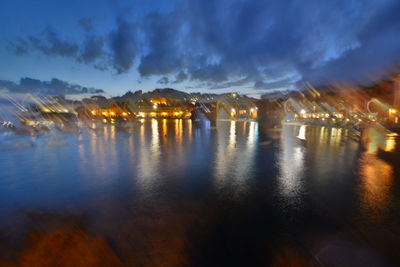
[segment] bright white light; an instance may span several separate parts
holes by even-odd
[[[306,110],[305,109],[301,109],[300,112],[300,114],[304,115],[306,112]]]

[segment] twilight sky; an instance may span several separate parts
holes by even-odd
[[[241,0],[135,0],[128,1],[116,0],[67,0],[1,0],[0,8],[0,87],[13,91],[34,91],[37,84],[44,84],[48,87],[55,85],[64,93],[71,89],[86,87],[103,89],[112,96],[122,94],[129,90],[147,90],[169,87],[190,92],[218,92],[236,91],[254,96],[273,90],[294,89],[306,81],[316,85],[335,81],[357,83],[379,78],[388,68],[400,65],[400,0],[277,0],[273,1]],[[20,80],[27,77],[41,81]]]

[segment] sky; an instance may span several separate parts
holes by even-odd
[[[189,92],[218,93],[234,91],[252,96],[256,96],[273,91],[299,89],[305,81],[315,85],[322,85],[334,82],[361,84],[380,79],[392,71],[396,71],[400,61],[400,1],[396,0],[277,0],[273,1],[239,0],[151,0],[124,1],[120,0],[57,0],[1,0],[0,8],[0,89],[11,91],[34,92],[36,87],[50,88],[65,93],[88,88],[90,92],[102,89],[109,95],[121,95],[128,91],[149,90],[168,87]]]

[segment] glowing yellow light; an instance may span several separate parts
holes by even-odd
[[[397,110],[395,109],[390,108],[389,110],[390,111],[388,112],[393,114],[397,112]]]
[[[385,141],[385,146],[384,150],[387,152],[392,152],[394,151],[396,147],[396,143],[395,139],[391,138],[390,138]]]
[[[231,110],[232,113],[235,113],[236,111],[233,107]]]
[[[155,109],[157,109],[157,104],[154,104],[153,107]]]
[[[300,112],[300,114],[304,115],[305,113],[306,115],[306,110],[305,109],[301,109]]]
[[[108,114],[108,112],[104,112],[106,111],[102,112],[102,115],[107,116]]]
[[[92,110],[91,113],[92,115],[96,115],[96,111],[94,110]]]
[[[111,117],[112,116],[115,116],[115,112],[110,112]]]
[[[122,112],[122,116],[124,116],[124,117],[128,115],[128,113],[126,112]]]
[[[254,112],[254,108],[252,108],[251,107],[250,112]]]
[[[43,111],[46,112],[50,112],[50,109],[46,108],[44,108]]]

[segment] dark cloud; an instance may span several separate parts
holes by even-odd
[[[26,38],[18,38],[14,41],[10,43],[11,48],[15,54],[19,55],[29,53],[27,52],[36,51],[49,56],[58,56],[70,58],[86,64],[92,64],[96,69],[103,70],[108,70],[107,61],[110,56],[105,50],[106,38],[101,36],[97,36],[93,33],[90,20],[79,20],[79,24],[84,27],[86,32],[84,41],[82,43],[69,41],[65,38],[63,38],[54,30],[50,28],[45,29],[42,33],[36,36],[30,36]]]
[[[400,61],[400,20],[398,16],[400,2],[396,0],[374,0],[322,1],[318,0],[302,1],[295,0],[277,1],[257,1],[227,0],[215,1],[194,0],[186,1],[169,11],[145,14],[134,21],[124,13],[118,16],[115,29],[101,37],[93,33],[95,26],[88,18],[79,22],[86,32],[84,42],[68,42],[52,31],[45,31],[40,38],[17,39],[14,43],[14,51],[19,54],[26,53],[31,46],[36,50],[48,55],[68,56],[101,69],[111,69],[119,73],[126,73],[135,66],[141,77],[176,75],[173,84],[185,81],[204,84],[213,89],[245,86],[260,90],[291,88],[302,81],[323,83],[333,80],[359,82]]]
[[[17,55],[22,55],[28,53],[29,49],[29,42],[22,38],[17,38],[17,39],[9,44],[9,48]]]
[[[168,78],[164,76],[165,77],[163,77],[157,81],[157,83],[162,84],[168,84],[169,83],[169,79]]]
[[[89,32],[93,30],[93,23],[91,19],[89,18],[83,18],[79,20],[78,23],[85,31]]]
[[[55,55],[67,57],[74,57],[78,54],[79,48],[78,44],[65,40],[61,39],[59,35],[53,29],[47,28],[49,29],[44,30],[39,37],[31,36],[28,38],[30,44],[34,49],[43,53],[47,55]]]
[[[111,61],[112,67],[116,70],[118,74],[125,73],[133,66],[134,60],[137,54],[138,44],[136,34],[136,25],[130,23],[122,17],[117,20],[117,28],[109,34],[109,44],[111,52]]]
[[[91,88],[86,87],[79,85],[70,83],[54,78],[49,81],[42,81],[37,79],[27,78],[21,78],[18,84],[10,81],[0,80],[0,90],[9,92],[14,93],[24,93],[45,94],[58,95],[62,94],[66,95],[71,94],[94,93],[104,93],[103,89]]]
[[[399,66],[400,60],[400,20],[397,13],[400,9],[400,2],[386,1],[390,3],[384,5],[379,9],[369,15],[367,19],[357,33],[358,43],[357,48],[346,51],[343,55],[332,60],[320,67],[304,73],[304,79],[310,80],[320,84],[330,80],[331,81],[351,82],[361,84],[372,82],[391,72],[396,72],[400,70]]]
[[[87,64],[92,63],[103,57],[105,53],[104,50],[105,40],[104,38],[91,35],[90,35],[88,36],[87,36],[82,48],[81,55],[80,53],[80,58],[83,62]],[[105,65],[103,70],[107,69],[106,68]]]
[[[183,26],[180,14],[173,12],[174,13],[162,14],[153,13],[146,16],[141,25],[141,29],[146,38],[145,39],[145,44],[146,48],[149,52],[142,56],[138,70],[141,76],[159,75],[171,73],[180,71],[183,66],[183,60],[181,52],[180,41]]]
[[[175,76],[175,80],[171,83],[180,83],[188,79],[188,75],[183,71],[181,71]]]

